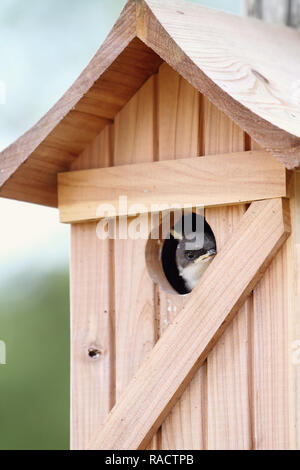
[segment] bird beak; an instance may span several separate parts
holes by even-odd
[[[211,258],[214,257],[217,253],[215,249],[213,249],[211,250],[201,257],[200,257],[196,260],[195,261],[196,264],[200,262],[209,259],[207,258]]]

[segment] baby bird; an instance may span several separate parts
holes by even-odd
[[[194,250],[191,241],[184,237],[179,241],[176,252],[176,262],[179,274],[183,278],[187,291],[191,292],[195,287],[217,253],[215,237],[208,224],[205,224],[204,240],[202,248],[195,245]]]

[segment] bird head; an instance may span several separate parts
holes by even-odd
[[[201,248],[197,247],[193,248],[192,247],[191,241],[184,238],[180,240],[177,247],[176,256],[177,264],[179,268],[183,269],[191,265],[198,264],[205,264],[210,261],[214,258],[217,252],[216,247],[215,240],[210,237],[209,235],[205,234],[204,239],[203,247]]]
[[[191,236],[185,236],[173,229],[172,236],[177,239],[178,242],[176,250],[176,263],[180,277],[183,278],[187,291],[187,292],[191,292],[197,284],[207,268],[213,260],[217,253],[216,241],[213,232],[205,220],[204,227],[204,232],[201,237],[199,233],[194,234],[195,238],[191,240]]]

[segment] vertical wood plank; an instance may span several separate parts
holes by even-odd
[[[160,69],[158,77],[158,125],[159,147],[158,152],[159,160],[182,158],[198,155],[199,109],[200,97],[198,92],[172,69],[167,64],[163,64]],[[180,399],[163,425],[161,431],[161,449],[181,450],[190,449],[203,449],[205,438],[203,434],[203,423],[205,419],[205,405],[206,397],[205,393],[206,371],[205,365],[199,371]],[[173,295],[159,289],[160,318],[160,336],[165,331],[169,324],[173,322],[177,314],[187,300],[186,296]]]
[[[199,106],[200,97],[196,90],[169,66],[165,62],[160,68],[158,79],[158,157],[159,161],[182,158],[186,158],[198,155]],[[160,335],[164,332],[167,327],[174,319],[186,300],[186,296],[172,295],[160,290]],[[180,187],[177,192],[180,193]]]
[[[208,357],[207,364],[208,436],[208,449],[251,449],[251,423],[249,399],[249,375],[250,371],[249,354],[249,341],[251,310],[252,304],[250,298],[233,321]],[[232,121],[204,98],[203,103],[203,120],[202,143],[203,151],[205,155],[244,150],[245,144],[245,137],[243,131],[236,126]],[[218,249],[222,248],[247,208],[243,206],[206,210],[206,217],[216,236]]]
[[[291,259],[294,260],[294,266],[290,271],[289,285],[294,286],[294,303],[290,302],[292,309],[292,326],[291,331],[292,353],[292,384],[294,384],[293,394],[292,398],[294,405],[291,412],[295,417],[295,423],[294,432],[292,436],[292,448],[295,449],[300,450],[300,172],[295,170],[294,175],[293,204],[291,204],[292,216],[292,224],[294,236],[294,257]]]
[[[287,301],[288,297],[287,278],[287,246],[285,246],[276,257],[265,274],[263,279],[254,291],[253,328],[253,395],[254,401],[253,405],[254,417],[254,448],[260,450],[283,450],[289,448],[289,370],[288,363],[289,359],[288,342],[289,333],[288,328],[288,308]]]
[[[114,404],[114,316],[113,301],[112,242],[99,240],[96,236],[96,223],[88,223],[71,226],[71,264],[70,273],[71,295],[71,449],[84,449],[100,422],[104,420]],[[74,163],[72,169],[76,170],[109,166],[112,160],[112,136],[113,130],[111,126],[106,128],[102,132]],[[98,360],[90,358],[88,353],[90,348],[98,349],[102,353]]]
[[[297,289],[296,282],[296,243],[295,236],[297,228],[296,201],[295,196],[296,188],[295,173],[290,173],[290,197],[292,234],[275,258],[259,284],[253,292],[253,318],[252,330],[253,364],[253,445],[255,449],[264,450],[297,449],[296,426],[296,373],[291,356],[293,344],[297,337],[297,321],[295,297]],[[257,143],[251,140],[251,149],[256,150],[261,148]]]
[[[116,335],[115,339],[116,347],[116,394],[118,398],[155,344],[157,333],[155,325],[154,285],[148,274],[145,259],[146,240],[116,240],[115,249]],[[153,161],[154,155],[155,131],[154,123],[155,115],[155,77],[151,77],[115,118],[115,142],[114,165],[148,162]],[[150,447],[156,448],[155,440]]]

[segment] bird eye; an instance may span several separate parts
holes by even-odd
[[[186,259],[190,261],[195,260],[197,257],[197,253],[192,251],[188,251],[190,252],[186,252],[185,255]]]

